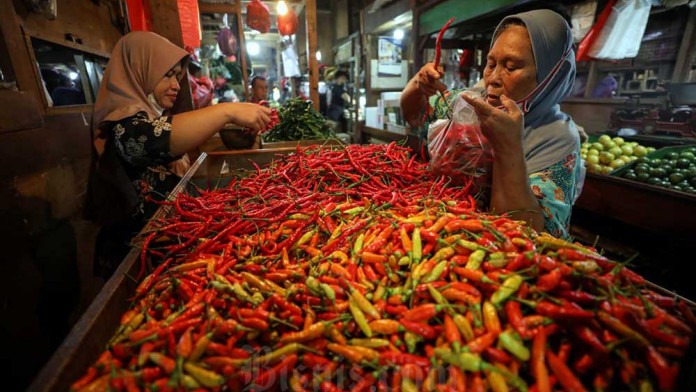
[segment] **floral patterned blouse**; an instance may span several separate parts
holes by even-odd
[[[108,124],[113,132],[117,152],[123,162],[126,173],[141,197],[141,210],[146,218],[152,215],[158,206],[153,203],[145,203],[145,195],[149,193],[154,200],[163,200],[178,182],[180,178],[167,169],[166,165],[177,159],[170,152],[169,146],[171,131],[172,116],[163,116],[150,120],[146,112],[139,112],[133,116]]]
[[[569,228],[572,206],[579,193],[577,184],[582,182],[583,170],[583,164],[578,151],[569,155],[561,161],[542,170],[529,175],[529,180],[532,191],[538,200],[545,218],[545,231],[556,237],[563,238],[569,238]],[[430,102],[434,110],[428,117],[430,121],[447,118],[449,107],[454,97],[463,90],[451,90],[444,100],[438,95],[431,98]]]

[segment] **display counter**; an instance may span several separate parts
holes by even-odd
[[[370,142],[370,139],[376,139],[380,141],[388,143],[393,141],[406,143],[404,144],[415,151],[420,151],[420,137],[410,128],[403,128],[404,133],[391,131],[367,126],[363,124],[360,127],[361,133],[360,142],[365,143]]]
[[[68,391],[72,382],[79,378],[98,357],[120,323],[120,317],[130,306],[130,299],[133,295],[138,284],[135,279],[140,269],[140,250],[136,247],[131,250],[56,351],[34,380],[27,390],[32,392],[47,391]],[[228,181],[234,169],[253,169],[253,162],[259,165],[267,164],[279,154],[288,154],[294,152],[296,148],[249,150],[202,153],[172,192],[170,199],[181,193],[191,184],[201,187],[225,185]],[[162,206],[153,216],[142,232],[150,231],[153,227],[153,222],[170,214],[170,206]]]
[[[696,205],[696,195],[679,192],[617,177],[591,173],[587,174],[582,192],[574,207],[594,212],[646,230],[664,233],[674,233],[675,235],[696,237]]]

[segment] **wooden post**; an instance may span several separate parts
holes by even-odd
[[[316,0],[306,0],[305,7],[306,22],[307,42],[307,57],[309,69],[309,74],[310,98],[316,111],[320,110],[318,87],[319,76],[318,73],[318,63],[316,58],[317,44],[316,13]]]
[[[416,0],[411,0],[411,8],[413,9],[411,25],[411,36],[412,38],[410,44],[412,59],[409,69],[409,77],[414,74],[419,70],[422,65],[423,58],[423,54],[418,45],[420,36],[420,25],[419,21],[420,15],[420,9],[417,7]]]
[[[248,89],[249,85],[249,76],[247,70],[248,67],[247,62],[247,51],[245,42],[245,38],[243,24],[244,22],[242,16],[241,7],[241,3],[238,3],[238,6],[236,10],[237,22],[240,47],[241,64],[242,68],[243,89],[245,98],[244,100],[248,102],[250,98]]]
[[[692,64],[691,64],[696,48],[696,34],[694,34],[696,27],[696,9],[690,8],[689,15],[682,39],[674,69],[672,80],[673,83],[688,82],[688,77]]]

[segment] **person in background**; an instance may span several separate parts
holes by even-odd
[[[250,102],[254,103],[258,103],[262,101],[268,100],[268,91],[266,79],[260,76],[254,76],[251,81],[251,91]]]
[[[95,249],[95,274],[108,279],[129,250],[129,242],[159,206],[151,200],[163,200],[181,178],[171,170],[180,166],[182,156],[201,145],[226,124],[233,123],[257,132],[270,122],[270,109],[252,103],[223,103],[179,114],[170,113],[185,77],[189,54],[163,37],[150,32],[135,31],[126,35],[117,42],[105,71],[94,110],[92,122],[93,142],[93,159],[85,211],[86,218],[102,225]]]
[[[330,120],[338,122],[343,118],[344,109],[350,102],[350,97],[346,91],[346,87],[345,85],[348,79],[348,72],[341,70],[337,70],[334,75],[334,83],[331,89],[330,94],[329,106],[327,116]]]
[[[572,206],[580,192],[584,176],[584,168],[579,151],[580,146],[579,133],[573,120],[560,110],[559,103],[571,93],[575,76],[575,58],[570,27],[561,15],[545,8],[505,17],[494,32],[483,75],[484,81],[483,98],[477,100],[461,95],[476,110],[483,134],[493,147],[492,181],[487,206],[490,211],[500,214],[507,213],[514,218],[527,221],[536,231],[546,231],[557,237],[567,237]],[[417,127],[423,120],[429,103],[435,105],[434,117],[445,118],[449,106],[460,93],[455,90],[444,99],[433,96],[439,91],[446,93],[446,87],[441,81],[444,72],[430,63],[422,67],[404,89],[401,99],[401,109],[406,121]]]

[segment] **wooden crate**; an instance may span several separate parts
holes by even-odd
[[[37,375],[28,389],[31,392],[56,391],[67,391],[72,383],[84,374],[88,368],[105,348],[108,341],[114,334],[120,322],[120,317],[130,306],[129,298],[133,296],[138,284],[132,277],[137,276],[140,268],[138,249],[134,248],[128,254],[50,359]],[[203,153],[171,193],[171,198],[183,192],[191,183],[204,188],[208,183],[212,187],[225,185],[231,180],[235,170],[254,169],[252,161],[261,166],[268,163],[280,154],[288,154],[294,152],[295,148],[214,152],[209,154]],[[170,215],[171,206],[163,206],[153,215],[151,222],[158,218]],[[149,223],[144,227],[143,232],[151,230],[154,224]],[[227,173],[221,173],[222,167],[228,167]]]
[[[311,140],[288,141],[278,142],[266,142],[262,141],[261,145],[261,149],[289,148],[294,148],[298,145],[302,147],[313,145],[344,145],[340,140],[336,139],[328,139],[324,140],[316,139]]]

